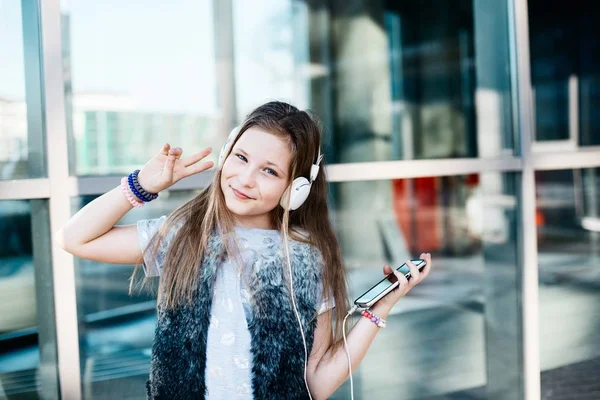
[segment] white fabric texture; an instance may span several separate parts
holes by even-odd
[[[250,303],[251,295],[245,277],[252,273],[255,255],[281,239],[277,230],[252,229],[237,227],[235,231],[240,248],[241,268],[230,260],[225,261],[217,273],[207,343],[207,360],[206,371],[207,399],[252,399],[251,374],[252,364],[248,326],[252,319]],[[137,225],[139,245],[142,251],[166,219],[166,215],[156,219],[138,221]],[[144,255],[144,270],[147,276],[160,276],[161,268],[169,242],[175,234],[171,232],[156,258],[152,259]],[[330,297],[321,302],[319,309],[320,314],[334,307],[334,300]]]

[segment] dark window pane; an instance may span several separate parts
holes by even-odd
[[[541,141],[564,140],[571,139],[583,146],[592,145],[600,145],[600,127],[597,110],[600,105],[600,42],[596,39],[600,34],[600,10],[594,2],[579,2],[574,7],[565,7],[561,0],[529,0],[529,17],[532,85],[534,89],[534,98],[536,133],[536,140]]]
[[[57,368],[53,302],[51,284],[41,284],[45,280],[51,280],[47,202],[42,200],[2,200],[0,204],[0,281],[0,395],[17,399],[58,398]]]

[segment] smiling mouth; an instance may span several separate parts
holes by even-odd
[[[237,190],[233,188],[231,189],[236,197],[237,198],[241,200],[248,200],[252,199],[252,198]]]

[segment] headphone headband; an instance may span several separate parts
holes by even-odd
[[[317,159],[315,163],[311,166],[310,177],[311,182],[315,181],[317,176],[320,169],[320,164],[323,158],[323,156],[320,152],[320,148],[319,151]]]

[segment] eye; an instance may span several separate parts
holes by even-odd
[[[278,176],[277,172],[270,168],[267,168],[266,171],[267,173],[272,175],[274,176]]]
[[[247,158],[243,155],[238,153],[237,155],[236,153],[236,157],[237,157],[241,160],[245,162],[247,162]]]

